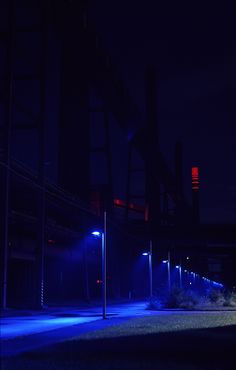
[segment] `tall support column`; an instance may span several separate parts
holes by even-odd
[[[1,128],[2,130],[2,144],[0,150],[0,216],[0,239],[1,261],[1,308],[7,308],[7,284],[8,262],[8,247],[9,243],[8,239],[9,227],[9,197],[10,175],[10,156],[11,138],[12,116],[13,90],[13,49],[14,27],[14,14],[15,10],[14,5],[15,5],[13,0],[9,4],[9,28],[7,34],[8,34],[7,57],[7,66],[8,66],[5,90],[6,94],[6,119]]]
[[[83,3],[79,2],[73,2],[73,7],[64,2],[65,10],[65,14],[60,20],[60,25],[62,29],[61,62],[61,95],[59,133],[59,161],[58,165],[59,179],[60,186],[66,190],[76,195],[83,201],[89,203],[90,177],[90,131],[91,125],[89,113],[89,76],[88,72],[90,56],[83,28],[84,10]]]
[[[130,188],[131,172],[132,154],[132,143],[130,143],[128,149],[128,169],[127,176],[126,193],[126,206],[125,215],[127,221],[129,217],[129,212],[130,194]]]
[[[181,224],[183,223],[186,216],[186,211],[183,206],[183,154],[183,149],[182,144],[179,140],[176,144],[175,149],[175,188],[176,196],[175,223],[177,224]]]
[[[146,198],[145,189],[139,193],[138,194],[136,190],[134,193],[134,176],[138,175],[142,176],[144,184],[145,182],[145,163],[139,163],[139,165],[136,164],[137,160],[135,160],[135,150],[133,141],[132,140],[129,144],[128,151],[128,169],[127,173],[126,194],[126,203],[125,216],[127,221],[129,219],[130,211],[130,202],[134,202],[139,201],[143,202],[143,204],[145,204]],[[144,215],[145,220],[147,215]]]
[[[167,225],[169,221],[168,217],[169,213],[169,204],[168,195],[167,191],[164,191],[163,196],[163,217],[164,215],[163,220],[163,224]]]
[[[90,302],[90,294],[89,277],[88,255],[88,251],[86,237],[83,244],[84,260],[84,266],[85,288],[85,297],[87,302]]]
[[[180,198],[183,196],[183,147],[181,142],[179,140],[176,144],[175,151],[175,167],[176,185],[176,189],[177,197]]]
[[[152,258],[153,249],[152,246],[152,240],[150,240],[149,245],[150,243],[149,256],[148,254],[149,260],[149,276],[150,292],[150,298],[152,298],[153,294],[153,275]]]
[[[106,319],[107,317],[106,311],[107,299],[107,214],[105,210],[104,212],[104,230],[102,233],[102,290],[103,310],[103,319]]]
[[[171,289],[171,281],[170,268],[171,260],[170,251],[168,251],[168,267],[167,265],[168,271],[168,291],[170,295]]]
[[[38,195],[38,225],[37,248],[36,257],[37,269],[37,273],[36,306],[38,308],[43,308],[44,304],[44,279],[45,271],[44,273],[45,265],[45,171],[44,167],[45,161],[45,81],[47,45],[47,17],[46,6],[42,0],[41,17],[42,26],[41,53],[40,80],[40,111],[38,125],[38,149],[39,147],[38,156],[38,182],[39,186]]]
[[[199,202],[199,187],[200,189],[199,180],[199,167],[192,167],[192,215],[193,223],[194,225],[198,225],[200,222]]]
[[[95,193],[99,194],[99,213],[101,213],[105,210],[107,210],[111,216],[113,212],[113,187],[112,164],[112,158],[110,145],[110,113],[108,108],[106,105],[103,107],[95,109],[91,108],[89,112],[95,114],[95,119],[91,119],[90,126],[91,124],[91,137],[94,137],[94,126],[98,124],[96,121],[96,115],[102,115],[102,125],[101,129],[103,134],[103,139],[98,140],[95,145],[90,145],[90,153],[92,166],[91,167],[91,177],[89,187],[89,189],[95,191]],[[104,173],[98,177],[95,170],[96,163],[96,159],[100,159],[99,158],[104,160],[104,165],[106,169]],[[93,176],[95,172],[96,176]]]
[[[160,191],[161,193],[160,184],[160,153],[158,131],[157,108],[157,95],[156,80],[156,76],[154,68],[149,68],[147,72],[146,81],[146,103],[147,125],[147,147],[146,170],[146,195],[147,203],[149,207],[149,218],[150,222],[151,232],[159,225],[161,224],[161,212]],[[157,156],[157,161],[158,165],[157,168],[153,168],[153,160],[154,156]],[[157,179],[157,182],[154,181],[154,175]]]
[[[108,198],[106,201],[105,209],[109,211],[109,214],[112,214],[113,208],[113,191],[112,170],[112,161],[110,143],[110,133],[109,114],[109,110],[105,106],[104,111],[104,118],[105,138],[105,150],[107,162],[107,174],[108,194]]]

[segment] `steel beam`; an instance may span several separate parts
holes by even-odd
[[[8,13],[9,19],[8,25],[7,56],[7,64],[8,68],[7,73],[7,84],[5,88],[6,94],[6,120],[3,126],[3,138],[2,142],[3,146],[0,152],[0,156],[1,160],[0,165],[0,182],[1,186],[0,193],[0,232],[1,266],[1,308],[7,308],[7,285],[8,263],[8,249],[9,241],[8,243],[9,217],[9,197],[10,175],[10,164],[11,142],[12,114],[13,92],[13,55],[14,33],[15,1],[11,0],[9,3]]]

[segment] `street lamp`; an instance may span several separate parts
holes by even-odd
[[[170,252],[168,252],[168,258],[167,260],[163,260],[162,263],[167,264],[168,280],[168,288],[169,294],[171,290],[171,286],[170,273]]]
[[[97,231],[93,231],[92,234],[93,235],[99,237],[101,236],[101,232]]]
[[[152,240],[150,240],[150,247],[149,252],[143,252],[142,255],[144,256],[148,256],[149,262],[149,276],[150,292],[150,298],[152,297],[153,293],[153,281],[152,264]]]
[[[101,237],[102,241],[102,292],[103,310],[103,319],[106,319],[106,308],[107,290],[106,271],[106,232],[107,234],[106,229],[106,211],[104,211],[104,230],[103,232],[97,231],[93,231],[91,234],[96,237]]]
[[[180,288],[182,288],[182,269],[181,265],[176,265],[176,269],[180,270],[179,271],[179,276]]]

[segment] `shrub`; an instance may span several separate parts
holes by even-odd
[[[148,302],[146,308],[148,310],[158,310],[162,308],[162,304],[161,303],[159,299],[158,301],[158,298],[154,296],[155,297],[151,297]]]
[[[174,287],[171,292],[169,296],[167,298],[165,302],[165,307],[168,308],[179,308],[192,309],[198,304],[199,300],[199,298],[191,291],[186,291],[182,289],[175,287]]]
[[[227,307],[236,307],[236,293],[234,292],[229,292],[231,293],[227,293],[225,297],[225,301],[224,301],[223,305]]]
[[[209,297],[210,302],[220,306],[221,305],[223,305],[225,301],[225,298],[223,292],[217,289],[214,289],[210,290],[210,291],[208,295],[208,299]]]

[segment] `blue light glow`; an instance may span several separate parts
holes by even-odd
[[[143,252],[142,255],[144,256],[148,256],[150,254],[147,252]]]
[[[22,316],[13,318],[13,317],[8,318],[4,318],[4,324],[1,328],[1,339],[12,339],[19,336],[23,336],[46,332],[67,327],[94,321],[99,320],[99,317],[72,317],[66,318],[64,317],[54,318],[48,315],[45,316],[41,315],[34,315],[30,319]]]
[[[98,231],[93,231],[91,234],[95,236],[99,236],[98,237],[102,234]]]
[[[163,260],[162,263],[166,264],[167,262],[168,264],[168,260]]]
[[[178,269],[181,267],[178,265],[176,265],[175,268]]]

